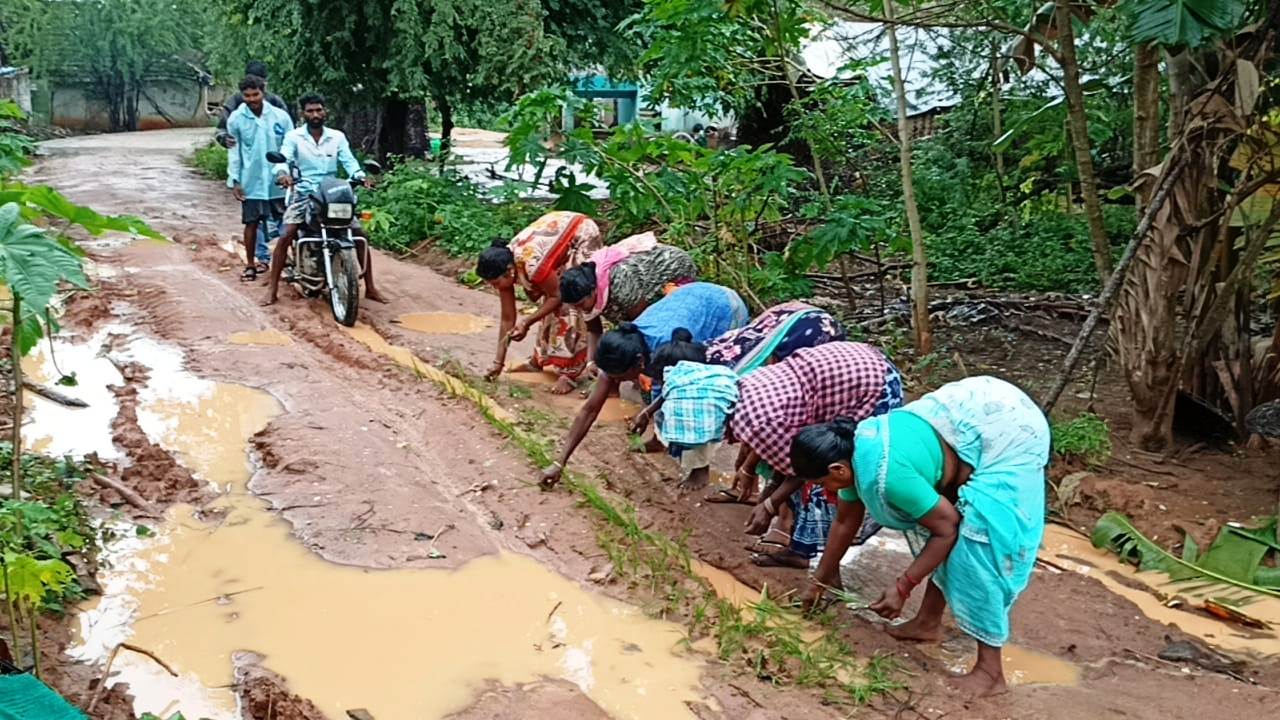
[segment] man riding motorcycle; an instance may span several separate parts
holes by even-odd
[[[368,182],[343,133],[325,126],[327,115],[324,98],[315,94],[307,94],[298,101],[305,121],[303,126],[286,134],[280,150],[287,162],[276,166],[276,182],[286,189],[294,184],[287,165],[291,161],[300,172],[291,202],[284,212],[282,231],[274,251],[269,272],[269,290],[263,305],[271,305],[277,301],[279,279],[290,248],[304,219],[308,198],[324,179],[336,177],[339,163],[352,180]],[[356,239],[365,281],[365,297],[376,302],[386,302],[374,285],[371,254],[366,240],[357,223],[353,222],[353,230],[360,233]]]

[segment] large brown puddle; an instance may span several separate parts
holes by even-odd
[[[429,334],[474,334],[491,327],[492,323],[489,319],[476,315],[464,313],[438,312],[423,312],[401,315],[394,321],[403,328],[417,332]]]
[[[617,397],[608,397],[596,421],[613,423],[624,422],[635,416],[642,409],[640,405]],[[569,415],[576,414],[585,401],[580,391],[576,390],[562,395],[556,395],[549,392],[542,393],[542,398],[553,407]],[[548,388],[557,382],[557,376],[550,372],[521,372],[507,372],[503,377],[518,383]],[[587,382],[580,382],[580,387],[587,387]]]
[[[267,393],[242,386],[209,382],[183,374],[173,355],[139,346],[133,352],[168,384],[140,392],[139,420],[145,432],[198,475],[225,492],[199,519],[193,507],[175,506],[154,537],[129,537],[110,548],[110,569],[103,573],[104,597],[82,609],[80,658],[100,662],[118,642],[127,641],[154,651],[182,674],[173,679],[148,660],[123,652],[113,666],[137,698],[136,709],[166,717],[174,711],[219,720],[239,717],[231,690],[234,652],[247,649],[265,656],[264,665],[286,676],[293,691],[314,701],[331,718],[345,717],[347,709],[365,707],[379,720],[437,719],[465,707],[487,682],[522,683],[549,677],[571,681],[614,718],[692,718],[685,701],[701,701],[699,659],[676,652],[684,631],[674,624],[651,619],[632,606],[593,594],[525,556],[508,553],[477,559],[455,572],[410,570],[378,571],[332,564],[309,552],[291,536],[290,528],[245,489],[251,470],[246,453],[247,441],[281,410]]]
[[[1280,625],[1280,598],[1260,597],[1239,609],[1243,612],[1272,626],[1270,630],[1262,631],[1227,623],[1196,610],[1186,610],[1168,606],[1156,595],[1173,596],[1185,591],[1190,583],[1172,584],[1166,574],[1155,572],[1139,572],[1107,552],[1094,547],[1089,540],[1063,527],[1051,524],[1046,527],[1041,556],[1064,568],[1096,579],[1112,592],[1131,601],[1149,618],[1161,623],[1171,624],[1211,645],[1227,651],[1259,656],[1280,656],[1280,637],[1276,630]]]

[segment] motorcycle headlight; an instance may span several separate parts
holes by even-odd
[[[336,220],[352,220],[354,207],[351,203],[329,203],[327,206],[327,211],[326,215],[327,219]]]

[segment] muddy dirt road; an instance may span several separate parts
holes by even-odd
[[[173,680],[141,660],[118,665],[144,710],[182,709],[190,716],[235,717],[236,703],[229,689],[235,667],[261,662],[332,719],[364,707],[377,719],[522,717],[717,718],[844,717],[851,708],[823,706],[818,691],[780,690],[680,645],[683,626],[650,618],[630,604],[624,585],[593,582],[606,563],[590,516],[568,492],[542,493],[531,485],[536,471],[467,403],[403,367],[407,359],[481,372],[490,360],[496,300],[423,267],[379,255],[374,260],[388,305],[362,304],[360,326],[349,332],[335,325],[326,306],[285,289],[277,306],[260,308],[264,284],[238,282],[236,207],[225,189],[194,174],[183,159],[208,131],[159,132],[52,140],[32,175],[97,210],[139,214],[173,243],[105,238],[88,243],[98,292],[72,303],[58,359],[109,360],[98,375],[84,369],[80,391],[115,400],[112,422],[33,417],[67,453],[79,447],[118,452],[124,478],[147,499],[169,509],[153,535],[115,544],[102,600],[85,608],[72,654],[95,663],[121,638],[146,645],[181,670]],[[882,651],[899,658],[909,688],[856,713],[904,717],[1038,718],[1244,716],[1275,705],[1279,696],[1262,686],[1151,660],[1177,630],[1108,587],[1072,572],[1040,571],[1013,618],[1023,682],[1002,698],[969,704],[947,694],[936,679],[963,658],[964,641],[924,650],[893,643],[873,624],[847,615],[847,637],[860,652]],[[629,455],[618,425],[596,432],[575,460],[581,471],[607,473],[612,488],[640,506],[643,526],[675,536],[690,531],[689,547],[705,561],[730,569],[753,586],[793,587],[801,576],[743,565],[742,508],[701,506],[675,496],[661,480],[673,472],[662,460]],[[571,407],[536,390],[497,399],[508,411],[537,419],[548,434],[558,434]],[[851,578],[877,588],[902,552],[889,542],[872,549]],[[1280,680],[1272,661],[1258,660],[1244,675],[1265,685]],[[1202,636],[1235,631],[1212,625]]]

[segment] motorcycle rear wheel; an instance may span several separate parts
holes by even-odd
[[[332,254],[332,277],[334,286],[329,289],[329,301],[335,320],[344,326],[353,327],[357,319],[359,292],[359,265],[354,248],[346,248]]]

